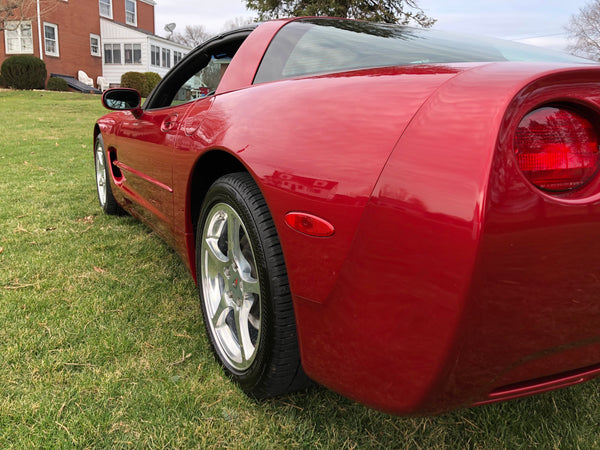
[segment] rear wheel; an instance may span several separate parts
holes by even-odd
[[[102,136],[99,134],[95,141],[95,151],[94,149],[95,166],[96,184],[99,202],[105,213],[113,215],[123,214],[124,212],[117,202],[113,195],[110,183],[110,173],[107,161],[105,148],[104,147]]]
[[[265,398],[298,390],[310,383],[301,367],[297,339],[294,314],[283,257],[275,227],[266,204],[257,186],[247,173],[237,173],[221,177],[211,186],[203,204],[198,222],[196,252],[197,277],[204,323],[215,355],[228,374],[247,394],[256,398]]]

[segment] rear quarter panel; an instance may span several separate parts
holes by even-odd
[[[513,156],[512,142],[515,128],[524,114],[544,104],[567,105],[587,111],[596,129],[600,130],[600,69],[589,68],[551,72],[530,83],[515,96],[509,107],[499,134],[497,151],[491,171],[485,206],[485,223],[470,287],[460,333],[457,337],[456,368],[446,389],[447,395],[474,395],[470,386],[485,380],[481,387],[483,398],[491,392],[505,390],[508,386],[550,376],[559,378],[571,371],[597,368],[600,361],[600,280],[597,270],[600,265],[600,242],[597,237],[600,224],[600,181],[598,176],[584,188],[570,194],[557,197],[537,190],[521,174]]]
[[[403,131],[425,99],[441,84],[456,74],[458,69],[440,67],[413,69],[381,69],[270,83],[219,95],[195,132],[186,134],[179,146],[177,158],[182,167],[191,167],[194,157],[201,165],[203,152],[217,149],[232,153],[247,167],[259,184],[275,220],[286,260],[292,290],[296,295],[319,303],[326,299],[340,271],[364,208],[387,159]],[[288,211],[303,211],[320,216],[334,225],[336,234],[329,238],[308,237],[289,228],[283,221]],[[187,122],[193,124],[196,117],[193,110]],[[179,217],[190,226],[192,218]],[[190,189],[181,185],[176,191]],[[188,177],[181,177],[183,184]]]
[[[563,249],[549,241],[562,232],[545,228],[551,224],[531,207],[536,204],[558,204],[525,184],[517,169],[506,154],[512,150],[512,128],[518,120],[539,102],[590,95],[590,89],[580,86],[576,95],[567,81],[575,73],[545,64],[509,64],[478,66],[449,80],[430,96],[409,124],[379,178],[366,207],[351,248],[330,295],[321,306],[296,298],[298,322],[304,328],[300,330],[304,366],[308,374],[335,390],[373,406],[396,413],[436,413],[477,402],[498,386],[500,375],[528,356],[554,345],[557,352],[569,339],[567,332],[594,339],[597,307],[587,297],[586,307],[566,306],[574,320],[557,327],[564,305],[558,295],[570,282],[552,284],[561,271],[555,266],[545,273],[537,257],[552,258],[552,250],[544,256],[536,246],[548,245],[560,253]],[[579,230],[585,230],[565,258],[563,270],[579,258],[577,283],[586,281],[586,295],[597,291],[597,281],[588,270],[600,263],[597,251],[578,257],[592,239],[591,224],[572,224],[575,212],[569,204],[552,207],[567,223],[572,240]],[[512,279],[529,294],[509,299],[511,265],[503,255],[510,255],[512,266],[521,268]],[[515,248],[499,219],[518,222],[520,249]],[[526,88],[544,78],[539,87],[547,96],[526,104],[532,93]],[[516,377],[540,376],[549,368],[541,365],[537,371],[521,371]],[[557,94],[554,74],[564,71],[562,78],[567,87]],[[498,194],[507,190],[517,197],[509,200],[504,196],[502,209],[497,203]],[[545,229],[538,239],[528,242],[527,234],[538,228]],[[549,325],[559,333],[549,340],[543,326]],[[588,198],[595,221],[598,197]],[[578,364],[587,364],[595,354],[588,352],[588,360],[579,359]],[[555,298],[552,309],[544,305],[550,296]],[[529,278],[530,265],[537,274]],[[514,383],[515,376],[503,380]],[[578,330],[578,320],[585,330]],[[528,200],[518,201],[520,194]]]

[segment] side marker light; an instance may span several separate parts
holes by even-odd
[[[286,214],[285,219],[286,224],[295,230],[307,235],[317,237],[327,237],[332,236],[335,232],[334,226],[324,219],[311,214],[299,212],[290,212]]]

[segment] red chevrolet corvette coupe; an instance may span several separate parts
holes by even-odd
[[[578,383],[600,375],[600,67],[572,57],[500,41],[456,36],[434,31],[326,18],[304,18],[267,22],[217,36],[195,49],[170,71],[142,105],[138,92],[127,88],[105,91],[102,102],[113,112],[99,119],[94,129],[96,181],[101,207],[110,214],[126,211],[148,223],[178,251],[197,281],[204,321],[213,351],[226,372],[249,396],[263,398],[300,389],[312,380],[368,405],[396,414],[430,414],[542,392]]]

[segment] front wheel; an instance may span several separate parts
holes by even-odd
[[[124,210],[119,206],[112,192],[112,189],[110,183],[110,174],[106,156],[106,152],[104,146],[102,137],[99,133],[95,141],[94,155],[95,163],[95,171],[97,192],[100,205],[105,213],[113,215],[123,214]]]
[[[206,196],[200,214],[197,229],[196,262],[200,299],[205,326],[215,355],[230,377],[249,395],[256,398],[266,398],[299,390],[310,383],[301,366],[298,347],[294,313],[283,256],[274,224],[266,204],[257,186],[247,173],[236,173],[221,177],[212,185]]]

